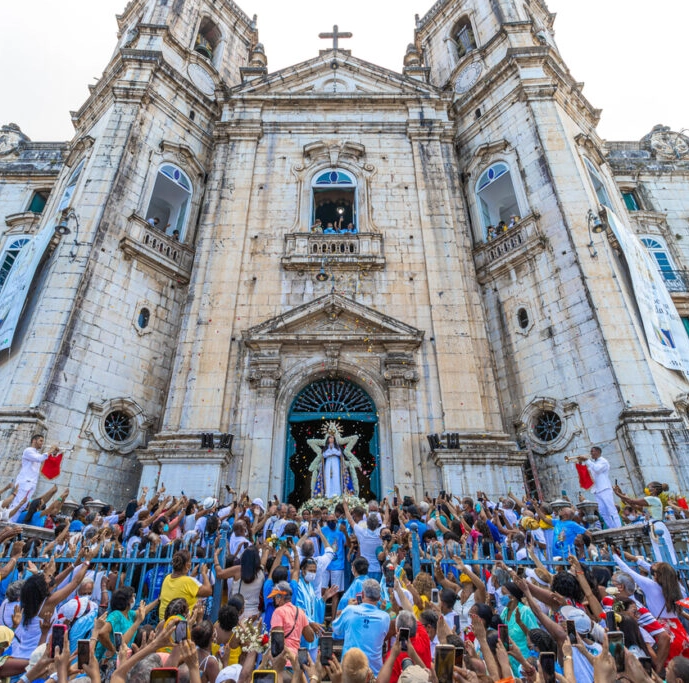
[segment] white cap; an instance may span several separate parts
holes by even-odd
[[[263,502],[261,498],[257,498],[252,501],[252,504],[261,508],[261,510],[265,511],[264,503]]]
[[[229,681],[238,682],[242,669],[242,664],[235,664],[226,667],[221,670],[216,677],[215,683],[223,683]]]
[[[429,511],[430,507],[429,503],[428,503],[424,501],[420,502],[418,506],[421,512],[425,514]]]
[[[208,497],[203,500],[202,506],[204,510],[208,510],[212,509],[216,506],[217,502],[218,501],[214,498],[212,497]]]

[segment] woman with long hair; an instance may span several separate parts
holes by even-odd
[[[649,517],[651,541],[654,557],[658,561],[666,561],[668,556],[672,565],[677,565],[678,561],[671,535],[663,520],[665,504],[667,503],[667,493],[669,485],[655,481],[647,484],[644,498],[632,498],[624,494],[617,484],[613,489],[615,493],[625,505],[636,508],[643,508]],[[660,540],[661,538],[667,552],[663,552]]]
[[[338,496],[343,494],[342,473],[342,466],[343,454],[333,435],[328,435],[326,441],[326,445],[323,451],[323,465],[324,495],[326,498]]]
[[[240,594],[244,599],[244,610],[240,618],[242,620],[257,616],[260,612],[260,598],[265,578],[262,567],[261,557],[257,548],[253,546],[245,549],[241,556],[239,564],[224,569],[220,569],[216,560],[216,578],[221,579],[233,579],[232,594]]]

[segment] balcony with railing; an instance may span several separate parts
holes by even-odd
[[[660,271],[667,289],[671,293],[685,293],[689,292],[689,271],[683,270],[665,270],[667,271]]]
[[[382,269],[385,265],[382,234],[362,233],[328,234],[316,233],[293,233],[285,235],[285,248],[281,263],[286,270],[304,270],[319,266],[324,262],[342,269]]]
[[[522,219],[512,227],[501,233],[494,238],[478,245],[474,250],[474,256],[479,283],[484,283],[504,271],[513,268],[533,255],[542,251],[546,244],[546,239],[540,231],[538,224],[539,214],[533,213]]]
[[[120,241],[120,247],[127,258],[133,258],[172,279],[182,284],[188,284],[190,279],[194,256],[194,252],[192,248],[156,229],[140,216],[134,214],[129,217],[126,232]]]

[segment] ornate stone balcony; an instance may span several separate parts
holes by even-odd
[[[501,233],[494,239],[479,245],[474,249],[474,255],[478,281],[482,284],[521,263],[544,249],[547,240],[538,227],[538,214],[532,213],[506,232]]]
[[[368,233],[346,234],[298,233],[285,234],[285,250],[281,262],[285,270],[305,270],[319,267],[324,262],[343,270],[370,269],[382,269],[385,265],[383,246],[383,235]]]
[[[141,217],[134,214],[128,218],[126,233],[120,241],[120,247],[127,258],[135,258],[154,270],[182,284],[188,284],[190,279],[194,256],[194,251],[188,246],[159,231],[153,227]]]

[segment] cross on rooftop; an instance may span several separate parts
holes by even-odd
[[[336,51],[338,50],[339,38],[352,38],[352,33],[348,32],[344,32],[340,33],[338,25],[333,25],[333,32],[323,33],[319,33],[319,38],[324,39],[333,39],[333,50]]]

